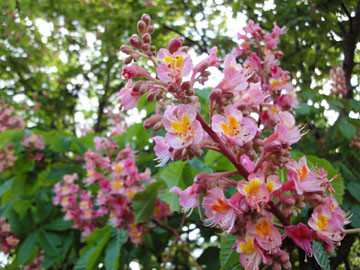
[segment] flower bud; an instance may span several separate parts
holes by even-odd
[[[170,53],[172,54],[178,50],[181,46],[183,42],[184,41],[180,38],[175,38],[171,39],[169,43],[168,48],[167,48]]]
[[[295,198],[291,196],[285,196],[287,197],[282,197],[281,201],[287,206],[293,206],[295,203]]]
[[[173,93],[177,93],[179,91],[179,87],[178,84],[174,83],[171,83],[168,87],[168,92]]]
[[[155,93],[150,93],[147,97],[147,101],[150,102],[152,102],[153,101],[155,97]]]
[[[137,49],[141,49],[143,45],[143,43],[139,36],[137,34],[133,34],[130,39],[130,44]]]
[[[125,79],[129,80],[133,78],[144,77],[149,77],[149,76],[144,68],[141,67],[136,65],[131,65],[133,66],[124,66],[122,72],[122,74]]]
[[[180,51],[183,52],[187,53],[190,49],[188,46],[184,46],[180,48]]]
[[[149,129],[153,127],[153,126],[159,122],[161,122],[162,117],[163,116],[159,114],[155,114],[145,120],[143,125],[145,129]]]
[[[209,98],[212,102],[213,101],[220,99],[222,94],[221,91],[222,90],[218,88],[214,88],[211,92],[209,96]]]
[[[138,81],[133,85],[132,90],[132,91],[136,92],[140,92],[140,89],[141,87],[144,83],[144,81]]]
[[[120,48],[120,51],[126,54],[130,54],[134,52],[134,51],[130,46],[126,45],[122,45]]]
[[[137,25],[137,29],[140,34],[143,35],[145,33],[146,33],[147,28],[145,22],[141,20],[139,21],[138,21]]]
[[[151,22],[151,18],[150,15],[146,14],[143,14],[141,18],[141,20],[147,25],[145,26],[149,26]]]
[[[156,51],[156,47],[153,45],[151,46],[150,47],[150,51],[155,52]]]
[[[282,147],[280,142],[278,141],[274,141],[269,143],[268,143],[264,145],[264,151],[266,152],[270,152],[274,153],[279,152],[281,151],[281,147]]]
[[[150,46],[150,44],[147,43],[143,44],[142,49],[142,50],[146,52],[147,51],[149,50]]]
[[[145,33],[142,37],[144,42],[150,44],[151,42],[151,35],[149,33]]]
[[[151,25],[147,28],[147,32],[150,34],[152,34],[154,32],[155,28],[153,25]]]
[[[186,81],[182,83],[181,87],[184,91],[192,89],[191,88],[191,82],[190,81]]]
[[[124,63],[126,65],[130,64],[132,62],[133,58],[132,56],[129,56],[125,58]]]

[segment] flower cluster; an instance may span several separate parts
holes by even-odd
[[[86,177],[82,179],[82,183],[78,183],[78,174],[68,175],[64,176],[63,180],[55,185],[55,190],[54,205],[61,205],[66,220],[72,220],[74,223],[74,227],[81,230],[83,236],[86,236],[99,226],[103,226],[107,222],[117,228],[123,228],[128,230],[128,234],[134,244],[140,244],[144,236],[151,228],[148,222],[135,224],[133,211],[131,205],[132,199],[136,193],[145,189],[145,185],[153,182],[148,168],[144,173],[140,173],[136,165],[135,152],[128,146],[120,152],[117,145],[109,139],[105,137],[95,137],[94,141],[97,152],[89,150],[85,153],[85,159]],[[156,203],[153,218],[159,221],[166,220],[170,213],[169,206],[158,199]],[[90,186],[98,191],[95,197],[89,189]]]
[[[19,116],[14,115],[14,111],[15,111],[14,107],[13,107],[1,100],[0,101],[0,133],[10,129],[21,129],[24,125],[23,119]],[[10,143],[6,145],[0,145],[0,171],[5,171],[9,169],[15,164],[16,158],[14,154],[13,147]]]
[[[3,218],[1,218],[0,221],[1,228],[0,231],[0,249],[3,253],[8,254],[11,249],[16,247],[18,245],[19,241],[19,240],[12,231],[11,228],[10,224],[6,222],[7,221]]]
[[[335,95],[339,95],[346,96],[347,93],[347,89],[345,81],[345,74],[343,68],[340,66],[334,66],[330,71],[330,77],[332,81],[331,85],[332,89],[331,88],[331,93]]]
[[[45,148],[45,145],[43,141],[43,137],[40,135],[33,134],[25,137],[24,142],[23,140],[22,145],[26,147],[29,153],[29,159],[34,159],[35,161],[39,161],[43,158],[43,154],[38,150],[41,150]]]
[[[13,107],[1,100],[0,101],[0,132],[3,132],[9,129],[20,129],[24,126],[24,122],[22,118],[19,116],[14,115],[14,111],[15,111],[14,107]]]
[[[225,56],[224,61],[216,57],[217,47],[212,48],[208,57],[194,65],[188,52],[189,48],[182,45],[182,39],[176,38],[171,40],[167,48],[144,50],[151,33],[138,26],[142,40],[135,34],[130,40],[131,47],[123,44],[121,51],[129,55],[124,64],[143,58],[154,65],[156,72],[156,77],[150,76],[144,68],[134,64],[123,67],[123,77],[129,81],[119,94],[122,106],[126,110],[135,107],[140,96],[147,94],[147,100],[169,105],[162,112],[158,111],[144,122],[144,128],[165,129],[165,136],[157,136],[153,138],[155,145],[154,150],[161,167],[171,160],[187,160],[202,154],[205,149],[219,152],[233,164],[236,170],[209,174],[203,173],[196,176],[193,184],[184,190],[174,186],[170,191],[179,195],[180,204],[186,212],[200,206],[200,194],[204,196],[201,205],[205,211],[205,224],[221,228],[224,232],[237,235],[236,249],[240,254],[240,262],[247,269],[259,269],[261,263],[274,269],[291,269],[289,256],[282,245],[282,239],[288,236],[309,255],[314,255],[310,244],[315,240],[321,242],[327,252],[332,252],[334,245],[339,243],[344,236],[343,225],[349,222],[346,216],[332,196],[334,191],[324,169],[315,167],[309,169],[305,155],[300,160],[290,159],[291,145],[297,143],[305,133],[305,125],[296,125],[294,117],[289,111],[299,104],[295,92],[290,83],[289,72],[282,70],[278,63],[282,52],[277,50],[279,36],[286,31],[275,24],[271,33],[267,33],[251,20],[238,36],[239,44],[234,52]],[[200,113],[202,108],[194,88],[197,83],[203,84],[211,74],[208,67],[217,67],[223,66],[223,76],[209,94],[209,124]],[[313,211],[307,225],[300,223],[295,226],[291,224],[291,218],[297,216],[307,204]],[[150,19],[148,15],[144,15],[137,25],[150,25]],[[230,198],[224,195],[229,191],[228,186],[236,187]],[[243,181],[236,181],[229,176],[238,174],[243,177]]]

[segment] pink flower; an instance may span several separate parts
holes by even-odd
[[[179,196],[179,204],[183,207],[185,212],[186,212],[190,210],[189,216],[192,212],[194,208],[199,206],[199,195],[196,191],[198,185],[195,182],[194,184],[190,186],[183,191],[178,187],[172,187],[169,191],[169,192],[180,195]]]
[[[158,66],[156,70],[159,78],[162,83],[168,84],[172,82],[176,82],[181,81],[182,77],[188,76],[193,67],[193,64],[190,56],[184,52],[180,51],[171,54],[167,49],[161,48],[158,53],[157,57],[159,61],[163,63]]]
[[[234,143],[241,146],[246,143],[252,140],[255,136],[257,131],[257,127],[255,123],[251,119],[247,118],[243,118],[241,111],[237,110],[234,105],[229,104],[225,109],[225,117],[221,116],[222,115],[217,114],[212,117],[212,127],[215,132],[225,135],[229,139]]]
[[[161,167],[166,164],[167,161],[171,158],[171,154],[169,151],[169,146],[165,138],[158,136],[154,136],[153,139],[155,143],[154,149],[156,157],[158,158],[154,159],[161,162],[157,165],[157,167]]]
[[[295,243],[298,246],[306,252],[306,256],[311,256],[313,253],[311,242],[314,241],[313,233],[309,227],[302,223],[298,223],[296,226],[290,225],[292,226],[285,226],[285,231],[286,235],[290,237]]]
[[[240,260],[241,264],[245,267],[246,270],[258,270],[261,262],[264,261],[264,256],[263,252],[256,242],[253,236],[249,235],[248,235],[244,238],[246,239],[240,238],[239,237],[236,241],[237,245],[236,250],[240,255]]]
[[[256,107],[260,105],[264,102],[265,96],[262,90],[261,91],[261,87],[260,83],[250,83],[249,88],[241,93],[236,97],[235,106],[236,107],[240,106],[241,105],[245,105],[249,107]]]
[[[41,135],[37,135],[33,134],[34,135],[26,136],[22,144],[26,147],[29,148],[31,148],[39,150],[44,149],[45,147],[43,140],[43,138]]]
[[[268,202],[270,198],[268,189],[264,182],[264,178],[263,176],[259,176],[255,174],[250,174],[248,178],[248,181],[239,181],[237,187],[238,191],[246,198],[246,201],[251,209],[256,209],[259,213],[260,209],[260,205],[262,205]]]
[[[289,161],[286,166],[288,170],[287,175],[288,181],[292,181],[296,190],[299,195],[301,195],[305,192],[314,192],[323,190],[324,188],[320,185],[323,183],[317,179],[317,174],[312,171],[308,168],[305,155],[297,163],[294,159]]]
[[[248,224],[248,231],[252,233],[253,233],[254,236],[256,241],[262,249],[272,252],[274,250],[279,249],[282,243],[281,235],[280,234],[273,224],[273,217],[270,213],[265,217],[263,217],[257,220],[256,224]]]
[[[332,246],[334,242],[335,243],[340,242],[344,238],[345,234],[344,225],[349,223],[348,219],[343,211],[338,205],[335,199],[331,196],[327,197],[320,205],[315,208],[308,223],[311,228],[317,232],[317,236],[323,241]]]
[[[238,64],[237,63],[234,55],[230,54],[228,55],[227,55],[224,61],[224,77],[221,81],[214,89],[221,89],[223,93],[228,92],[232,92],[235,94],[240,91],[241,91],[245,90],[248,85],[246,78],[244,74],[245,70],[243,70],[242,66]]]
[[[220,227],[225,230],[231,231],[231,230],[234,225],[237,216],[235,208],[231,204],[230,200],[226,199],[223,192],[220,188],[214,188],[207,193],[203,200],[202,205],[205,210],[205,214],[207,218],[205,222],[209,223],[209,226],[214,226],[218,225]]]
[[[167,132],[165,137],[169,145],[175,149],[180,149],[188,146],[193,144],[194,145],[198,144],[202,141],[203,135],[203,130],[200,123],[196,118],[196,108],[192,105],[187,105],[182,104],[175,106],[170,106],[165,112],[162,121],[165,128]]]
[[[136,92],[132,91],[132,80],[129,80],[125,86],[120,91],[117,98],[121,100],[121,106],[123,106],[125,110],[129,110],[137,106],[138,101],[141,95],[139,92]]]

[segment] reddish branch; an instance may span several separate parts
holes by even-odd
[[[241,176],[247,179],[249,172],[240,164],[236,161],[236,158],[232,151],[226,146],[224,144],[217,134],[213,131],[207,123],[198,112],[197,115],[197,119],[201,124],[203,128],[213,140],[217,143],[219,148],[223,155],[227,157],[230,161],[236,168]]]

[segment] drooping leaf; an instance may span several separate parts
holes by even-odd
[[[329,254],[325,252],[320,242],[314,241],[312,245],[314,253],[314,256],[317,262],[322,269],[326,270],[330,270],[329,255]]]
[[[238,263],[239,261],[239,254],[235,251],[237,250],[232,248],[235,244],[236,246],[236,241],[237,237],[233,235],[228,235],[226,236],[221,238],[220,249],[220,261],[221,269],[225,269],[234,265]]]
[[[113,234],[111,239],[108,244],[105,250],[105,258],[104,262],[105,268],[107,270],[117,270],[119,266],[120,253],[121,249],[121,248],[126,238],[126,231],[125,231],[121,229],[116,229],[114,234]]]
[[[136,193],[136,194],[132,200],[132,204],[133,212],[135,217],[135,221],[136,223],[143,222],[151,218],[154,212],[157,195],[160,188],[164,187],[164,182],[162,181],[157,181],[147,186],[145,190],[141,192]]]
[[[23,243],[21,244],[18,255],[18,261],[20,265],[26,265],[29,261],[31,257],[32,253],[33,250],[36,249],[36,244],[38,237],[38,231],[36,231],[27,236],[27,237]]]

